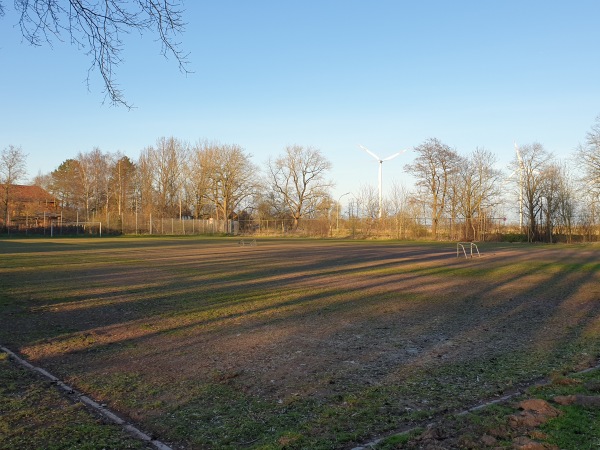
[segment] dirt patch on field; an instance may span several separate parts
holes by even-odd
[[[506,393],[552,372],[584,367],[597,362],[600,327],[600,268],[594,248],[483,246],[481,258],[457,258],[454,246],[260,241],[256,247],[239,247],[232,242],[197,242],[186,240],[155,245],[114,245],[71,256],[79,261],[14,270],[12,281],[27,276],[29,282],[5,281],[7,313],[0,318],[0,341],[136,420],[188,448],[211,448],[208,438],[175,432],[170,417],[182,420],[183,411],[211,407],[222,400],[209,398],[217,385],[254,402],[245,413],[269,427],[257,434],[256,443],[278,442],[283,432],[272,418],[284,411],[297,411],[298,434],[297,447],[322,438],[338,449],[356,442]],[[221,413],[219,426],[228,427],[226,413]],[[330,430],[324,410],[335,416]],[[42,253],[49,259],[60,254],[50,251]],[[60,258],[69,257],[69,249],[63,249]],[[215,447],[235,444],[221,440]]]
[[[447,416],[424,428],[385,439],[380,442],[355,449],[377,448],[381,450],[402,449],[406,450],[477,449],[556,450],[563,448],[576,449],[586,449],[594,447],[600,437],[600,401],[599,390],[600,368],[575,375],[576,378],[560,377],[550,382],[530,388],[526,393],[504,402],[478,409],[469,413]]]

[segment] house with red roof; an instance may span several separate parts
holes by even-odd
[[[45,221],[58,217],[58,203],[56,198],[39,186],[15,185],[11,185],[8,191],[8,219],[10,224],[27,224],[31,226],[45,226]],[[0,185],[0,192],[1,198],[0,202],[3,212],[0,216],[0,222],[4,224],[4,213],[6,206],[6,185]]]

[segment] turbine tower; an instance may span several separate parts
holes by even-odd
[[[520,231],[522,234],[523,226],[523,194],[524,196],[523,189],[523,174],[524,166],[520,151],[515,141],[514,145],[518,161],[519,169],[518,167],[519,173],[519,211],[520,227]]]
[[[378,184],[379,204],[379,212],[378,216],[381,220],[382,214],[382,210],[383,206],[382,201],[382,166],[384,161],[390,160],[398,156],[406,151],[406,150],[399,152],[387,157],[382,159],[374,153],[365,147],[361,145],[358,146],[365,151],[379,162]]]

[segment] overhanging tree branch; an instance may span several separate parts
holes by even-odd
[[[126,101],[123,93],[116,82],[115,70],[123,61],[121,55],[124,45],[122,36],[132,31],[156,33],[161,44],[161,54],[167,58],[171,55],[177,61],[180,71],[189,73],[187,55],[180,50],[180,43],[176,39],[184,30],[183,11],[181,3],[167,0],[107,0],[103,1],[85,0],[15,0],[15,9],[20,13],[19,24],[21,33],[25,40],[32,45],[39,46],[47,44],[52,47],[54,39],[62,42],[65,34],[69,37],[71,44],[75,44],[91,58],[91,62],[86,79],[89,88],[90,74],[97,69],[103,79],[105,96],[114,105],[121,105],[130,109],[131,105]],[[0,16],[4,15],[4,4],[0,1]]]

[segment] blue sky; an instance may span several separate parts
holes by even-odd
[[[318,147],[333,164],[334,197],[377,182],[377,162],[357,147],[360,143],[383,157],[435,137],[466,155],[479,146],[494,152],[503,168],[514,156],[513,143],[539,142],[562,159],[568,157],[585,136],[600,111],[599,1],[355,1],[186,1],[187,32],[181,37],[182,49],[189,54],[191,74],[181,75],[175,62],[163,58],[153,35],[130,35],[116,74],[118,83],[136,109],[130,111],[105,104],[98,72],[92,73],[89,92],[85,81],[90,60],[64,37],[64,43],[35,48],[22,41],[10,0],[4,0],[6,15],[0,22],[0,148],[19,144],[28,155],[28,176],[53,171],[61,162],[97,146],[107,152],[121,151],[136,160],[140,150],[166,135],[192,142],[205,139],[243,146],[260,168],[289,144]],[[415,157],[409,152],[384,164],[384,191],[388,191],[392,181],[411,183],[402,168]]]

